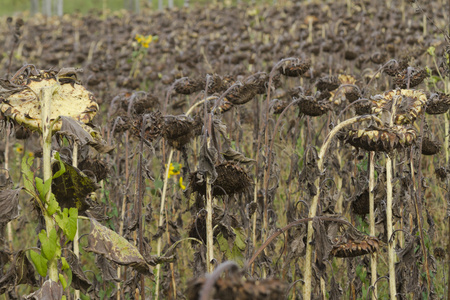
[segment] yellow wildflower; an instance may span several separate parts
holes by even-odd
[[[15,151],[19,154],[22,154],[24,150],[23,146],[22,145],[18,145],[15,147]]]
[[[186,188],[185,184],[184,186],[183,183],[183,178],[184,177],[180,176],[179,181],[179,185],[181,189],[185,190]]]
[[[178,163],[173,164],[171,163],[169,167],[169,171],[168,178],[169,178],[174,175],[179,175],[182,167],[182,164],[178,164]],[[167,165],[166,166],[167,168]]]
[[[147,48],[149,47],[149,45],[152,41],[156,41],[158,40],[158,36],[149,35],[145,36],[144,35],[136,34],[135,39],[142,47]]]

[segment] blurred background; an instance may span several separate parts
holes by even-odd
[[[159,9],[195,5],[203,5],[208,3],[221,2],[228,6],[235,5],[242,2],[259,3],[269,3],[277,2],[277,0],[227,0],[223,1],[213,0],[75,0],[71,1],[57,0],[0,0],[0,16],[13,15],[22,12],[28,12],[32,14],[41,13],[45,15],[62,15],[68,13],[86,13],[92,10],[102,10],[106,9],[112,11],[125,9],[126,10],[137,12],[144,8]]]

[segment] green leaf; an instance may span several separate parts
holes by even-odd
[[[70,271],[70,266],[67,261],[65,257],[61,257],[62,267],[61,271],[62,270],[64,270],[69,269]]]
[[[59,274],[59,279],[63,287],[63,289],[66,289],[67,285],[67,282],[64,277],[63,274]]]
[[[434,46],[430,46],[427,50],[428,54],[433,57],[435,56],[435,48]]]
[[[34,181],[34,174],[32,170],[31,172],[31,166],[33,163],[33,157],[28,157],[28,158],[24,156],[22,160],[22,172],[24,176],[24,181],[23,179],[25,189],[31,196],[35,197],[37,196],[35,192]]]
[[[164,184],[162,180],[158,179],[154,181],[154,188],[156,189],[160,189],[162,188]]]
[[[55,179],[59,177],[65,173],[66,169],[63,162],[62,161],[58,152],[57,151],[54,155],[54,158],[59,161],[60,165],[60,170],[55,173],[52,178],[53,179]]]
[[[41,252],[42,256],[46,258],[48,260],[50,260],[55,256],[57,248],[58,238],[56,231],[54,228],[52,228],[48,237],[46,233],[43,229],[39,234],[39,239],[41,242],[42,247],[41,248]]]
[[[47,207],[47,211],[50,216],[54,215],[58,210],[60,210],[59,204],[56,199],[54,194],[52,193],[50,197],[50,199]]]
[[[65,257],[61,257],[62,266],[61,270],[66,274],[68,280],[67,281],[67,285],[70,286],[72,282],[72,271],[69,264],[68,263]]]
[[[30,258],[32,261],[38,273],[43,277],[45,277],[47,274],[47,264],[48,260],[38,253],[32,250],[29,254],[30,254]]]
[[[63,212],[61,212],[55,215],[55,219],[57,223],[63,231],[67,238],[71,241],[74,239],[76,233],[77,227],[78,209],[76,208],[69,208],[71,209],[64,208]]]
[[[244,234],[242,229],[236,228],[232,228],[234,233],[236,234],[235,240],[234,242],[235,246],[241,250],[245,250],[246,248],[245,238],[245,234]]]
[[[77,230],[78,211],[78,209],[76,208],[70,208],[69,211],[69,217],[67,231],[67,236],[72,242],[74,238]]]
[[[80,292],[80,296],[82,300],[90,300],[90,297],[87,296],[81,293]]]

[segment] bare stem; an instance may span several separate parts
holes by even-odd
[[[162,193],[160,207],[159,221],[158,225],[160,228],[163,224],[164,220],[164,215],[165,201],[168,181],[169,175],[170,166],[172,159],[174,151],[172,147],[169,153],[169,155],[166,166],[164,180]],[[160,277],[161,269],[161,263],[156,266],[157,271],[156,272],[156,276],[155,299],[160,299],[158,298],[159,294]],[[159,236],[157,242],[157,256],[160,256],[161,252],[162,244],[162,240],[161,236]]]
[[[374,173],[374,165],[375,161],[374,160],[375,152],[371,151],[369,155],[369,218],[370,236],[376,236],[375,227],[375,218],[374,209],[375,211],[374,202],[374,188],[375,184]],[[377,289],[376,285],[377,275],[377,253],[373,252],[371,255],[371,286],[373,286],[373,291],[371,295],[372,300],[377,300]]]
[[[330,145],[332,140],[337,133],[342,129],[347,126],[360,122],[364,121],[373,120],[380,124],[383,122],[380,119],[374,116],[370,115],[364,115],[351,118],[340,123],[335,127],[331,130],[322,146],[319,154],[318,165],[319,172],[322,173],[323,171],[324,161],[325,155]],[[307,300],[311,299],[312,285],[312,247],[313,225],[311,220],[308,224],[307,236],[306,249],[305,264],[304,269],[304,292],[303,299]],[[318,176],[315,181],[315,184],[317,192],[313,198],[309,212],[309,218],[313,218],[316,216],[317,208],[320,192],[320,176]]]
[[[393,177],[392,172],[392,160],[389,153],[386,158],[386,188],[387,192],[386,207],[386,222],[388,242],[388,263],[389,281],[390,299],[396,299],[396,289],[395,266],[395,260],[394,245],[395,239],[391,239],[392,234],[393,232],[392,213],[393,191],[392,182]],[[390,122],[389,126],[393,127],[396,113],[396,108],[398,101],[399,96],[394,96],[392,106]]]

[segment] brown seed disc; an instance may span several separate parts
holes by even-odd
[[[357,102],[357,103],[353,105],[355,109],[355,113],[358,115],[361,115],[370,114],[372,110],[373,104],[369,101],[360,101],[362,102]]]
[[[279,68],[279,72],[283,75],[290,77],[298,77],[305,73],[311,66],[311,62],[308,60],[300,60],[300,59],[296,61],[287,61]]]
[[[213,74],[213,75],[209,77],[208,86],[208,94],[211,94],[209,95],[223,91],[226,87],[223,81],[222,77],[217,74]],[[207,82],[206,78],[205,81],[206,82]]]
[[[182,94],[188,95],[197,92],[205,88],[205,82],[202,80],[198,80],[190,78],[183,78],[181,79],[180,79],[175,82],[174,89],[177,93]]]
[[[434,255],[437,259],[441,260],[445,259],[446,255],[446,251],[441,247],[437,247],[435,248],[434,249]]]
[[[426,109],[426,113],[431,114],[443,114],[445,113],[449,110],[450,106],[450,96],[444,93],[438,92],[430,95],[426,95],[428,96],[428,100]]]
[[[349,239],[346,241],[339,242],[338,244],[334,245],[330,253],[330,256],[339,257],[354,257],[361,256],[366,254],[373,253],[377,251],[379,247],[379,240],[375,237],[370,236],[366,236],[363,240],[355,240]]]
[[[213,196],[220,196],[246,193],[253,183],[252,180],[242,168],[236,164],[231,162],[228,162],[217,165],[215,168],[217,173],[217,178],[212,184],[212,190]],[[191,173],[189,177],[190,179],[189,188],[191,192],[197,192],[202,195],[206,195],[206,175],[201,172],[197,171]]]
[[[152,94],[147,94],[147,93],[143,96],[139,97],[139,96],[134,100],[133,101],[132,105],[133,113],[138,115],[142,114],[147,113],[158,108],[159,108],[159,101],[157,97]],[[131,96],[128,100],[128,101],[124,101],[124,105],[126,103],[127,107],[124,109],[128,110],[129,101],[132,101],[131,100]]]
[[[417,136],[415,130],[411,128],[407,128],[403,126],[397,125],[389,129],[373,127],[367,129],[355,130],[349,130],[344,137],[345,141],[355,147],[361,148],[370,151],[375,151],[390,152],[395,149],[409,146],[413,143]]]
[[[441,143],[440,142],[436,140],[432,140],[428,137],[424,136],[422,140],[422,154],[425,155],[434,155],[440,152]]]
[[[252,100],[257,95],[258,85],[254,84],[245,84],[241,86],[237,86],[230,91],[225,97],[228,101],[235,105],[241,105],[246,103]]]
[[[18,126],[15,130],[15,135],[16,139],[20,140],[24,140],[28,139],[31,134],[31,130],[30,130],[27,128],[22,126]]]
[[[360,93],[356,87],[348,87],[348,89],[345,93],[345,96],[347,100],[351,103],[352,103],[360,98]]]
[[[181,149],[184,145],[188,143],[194,135],[194,121],[192,118],[182,115],[176,116],[172,116],[164,116],[164,124],[162,130],[162,134],[167,140],[169,144],[173,147],[177,149]]]
[[[340,82],[337,77],[338,76],[326,76],[318,79],[315,84],[316,88],[321,91],[332,91],[338,88],[340,84]]]
[[[267,91],[267,85],[269,80],[269,76],[265,73],[256,73],[246,79],[245,84],[253,84],[257,86],[256,93],[256,94],[261,95],[266,93]],[[277,81],[274,86],[279,84],[280,79],[280,75],[278,73],[276,77],[277,78],[273,78],[272,81]]]
[[[317,101],[314,97],[308,96],[307,97],[303,97],[298,104],[300,112],[306,115],[313,116],[319,116],[324,114],[329,110],[329,106],[326,103]]]
[[[358,53],[354,51],[350,50],[346,50],[344,53],[344,58],[347,60],[353,60],[357,58],[358,57]]]
[[[405,90],[408,86],[408,80],[409,82],[409,88],[411,88],[415,87],[421,83],[423,82],[423,81],[427,76],[427,72],[423,69],[414,69],[408,68],[397,74],[394,80],[394,83],[399,87]],[[408,74],[408,69],[409,71],[409,77]]]
[[[435,173],[437,177],[441,180],[445,180],[446,179],[449,172],[449,170],[444,167],[438,167],[440,168],[436,168]]]
[[[141,137],[141,130],[142,122],[144,122],[143,136],[142,137],[150,142],[158,138],[161,134],[163,130],[164,124],[164,119],[161,114],[162,113],[158,111],[147,114],[142,115],[133,121],[132,127],[132,133],[137,137]]]
[[[234,107],[233,103],[225,99],[223,99],[222,104],[217,107],[217,109],[213,112],[216,114],[221,114],[226,112],[230,110]]]
[[[281,114],[284,109],[289,105],[289,102],[285,100],[275,99],[274,98],[272,105],[273,113],[276,114]]]
[[[369,209],[370,205],[369,200],[369,192],[370,191],[366,190],[360,194],[353,200],[351,205],[352,211],[356,214],[361,215],[365,215],[369,213]]]

